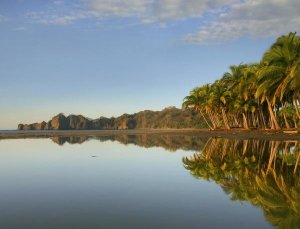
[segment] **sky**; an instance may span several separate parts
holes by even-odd
[[[29,123],[47,121],[57,113],[72,114],[80,114],[92,118],[117,116],[126,113],[133,113],[143,110],[160,110],[169,106],[181,107],[183,98],[196,86],[212,82],[222,76],[228,69],[229,65],[258,62],[264,53],[278,36],[293,32],[300,32],[300,0],[294,0],[122,0],[0,0],[0,130],[16,129],[18,123]]]

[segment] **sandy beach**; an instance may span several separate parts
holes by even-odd
[[[181,135],[191,135],[207,137],[215,137],[235,139],[258,139],[281,140],[300,140],[300,134],[298,130],[292,131],[281,131],[259,130],[246,130],[242,129],[222,130],[215,130],[213,131],[205,129],[137,129],[133,130],[76,130],[44,131],[0,131],[0,139],[8,139],[31,138],[41,138],[71,136],[83,136],[90,137],[94,136],[117,135],[133,135],[156,134]]]

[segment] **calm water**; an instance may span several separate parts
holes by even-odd
[[[143,135],[139,136],[111,136],[96,138],[67,138],[0,140],[0,228],[274,228],[298,228],[300,220],[300,203],[299,172],[295,167],[299,155],[297,142],[236,141],[223,139],[203,139],[192,136]]]

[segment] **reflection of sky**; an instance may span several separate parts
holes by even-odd
[[[181,160],[183,156],[191,155],[192,152],[179,151],[171,153],[157,147],[146,149],[131,145],[126,146],[115,142],[101,142],[92,140],[80,145],[73,145],[67,144],[60,146],[53,143],[48,139],[8,140],[0,141],[0,212],[0,228],[16,226],[41,228],[43,226],[81,228],[85,225],[96,226],[128,227],[151,228],[159,226],[172,227],[210,226],[214,228],[254,228],[264,228],[268,226],[264,221],[262,212],[246,203],[231,202],[223,192],[220,187],[212,183],[196,180],[184,168]]]

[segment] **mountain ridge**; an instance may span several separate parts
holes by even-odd
[[[53,117],[48,122],[44,121],[40,123],[24,124],[18,124],[18,130],[105,130],[128,129],[141,129],[152,128],[156,129],[163,128],[202,128],[206,127],[198,113],[188,109],[184,110],[174,107],[168,107],[160,111],[145,110],[132,114],[124,114],[120,116],[108,118],[106,117],[100,116],[100,118],[92,119],[86,117],[82,115],[76,115],[72,114],[67,116],[61,113]]]

